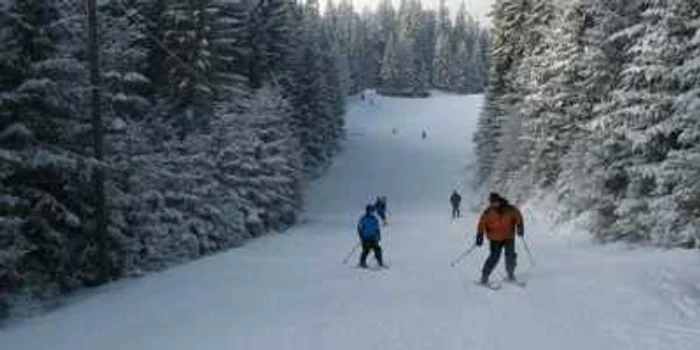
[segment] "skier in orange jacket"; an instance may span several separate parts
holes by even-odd
[[[477,229],[476,246],[482,246],[484,234],[490,240],[490,254],[484,264],[480,283],[487,284],[491,273],[500,260],[501,253],[505,248],[505,254],[507,277],[508,281],[515,281],[514,271],[517,264],[517,255],[515,251],[515,235],[524,236],[524,226],[522,216],[518,209],[497,193],[491,193],[489,197],[489,207],[483,213],[480,218]]]

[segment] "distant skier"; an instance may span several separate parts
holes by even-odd
[[[398,133],[398,129],[397,128],[393,128],[392,130],[392,134],[395,135]]]
[[[476,242],[476,246],[482,246],[484,233],[490,241],[490,254],[485,263],[482,270],[481,283],[488,284],[490,275],[500,259],[501,251],[505,249],[505,255],[507,276],[507,280],[512,282],[516,281],[514,273],[517,263],[517,255],[515,251],[515,235],[524,236],[524,224],[520,211],[497,193],[491,193],[489,197],[489,207],[483,213],[478,223]]]
[[[360,220],[358,226],[358,234],[362,244],[362,252],[359,263],[359,267],[363,268],[367,268],[367,264],[366,261],[370,251],[374,252],[375,259],[380,267],[384,267],[382,253],[382,249],[379,245],[381,238],[381,234],[379,221],[374,214],[374,208],[372,205],[368,205],[364,216]]]
[[[365,93],[363,93],[365,92],[361,93],[361,101],[365,101]]]
[[[424,129],[422,132],[422,138],[423,140],[427,139],[427,133]]]
[[[460,208],[461,200],[462,199],[457,190],[455,190],[450,197],[450,202],[452,206],[452,218],[455,219],[461,216]]]
[[[387,226],[387,201],[386,197],[377,197],[377,198],[374,205],[374,209],[376,210],[377,214],[381,219],[383,224]]]

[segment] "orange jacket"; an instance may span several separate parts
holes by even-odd
[[[515,238],[516,227],[519,233],[524,232],[524,228],[522,216],[519,210],[513,206],[506,206],[501,212],[494,208],[490,208],[484,211],[478,223],[477,233],[480,235],[486,234],[489,240],[494,241],[502,241]]]

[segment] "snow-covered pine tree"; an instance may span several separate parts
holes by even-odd
[[[424,27],[433,22],[426,22],[422,5],[421,0],[414,0],[412,7],[412,25],[411,36],[413,40],[414,68],[416,72],[416,79],[414,85],[414,96],[423,97],[429,96],[429,87],[430,83],[429,76],[429,71],[432,65],[432,61],[427,60],[426,51],[435,46],[429,37],[424,36]]]
[[[335,8],[332,1],[329,2],[325,14],[322,19],[322,42],[326,46],[322,52],[332,59],[334,68],[337,71],[332,75],[337,75],[339,79],[338,86],[333,86],[332,89],[337,89],[339,94],[344,96],[350,93],[359,90],[353,77],[354,73],[352,69],[353,54],[354,50],[352,44],[352,29],[354,25],[354,20],[352,4],[342,0],[338,9]],[[325,52],[326,49],[331,52]]]
[[[434,56],[432,62],[433,78],[431,82],[434,87],[463,94],[482,92],[487,83],[488,68],[486,57],[486,51],[488,51],[488,39],[486,35],[487,31],[481,27],[467,11],[466,4],[462,2],[456,14],[454,27],[452,26],[447,8],[441,8],[438,14],[438,22],[436,26],[437,33],[434,43]],[[444,1],[441,6],[445,6]]]
[[[322,49],[324,42],[324,33],[319,10],[318,1],[312,0],[303,5],[298,18],[299,38],[292,61],[290,77],[285,86],[289,101],[293,107],[292,124],[303,150],[304,162],[307,171],[315,175],[327,165],[330,158],[334,153],[342,131],[342,116],[338,114],[342,93],[337,92],[340,87],[337,65],[329,49],[324,53]]]
[[[326,160],[323,165],[325,167],[330,159],[335,155],[340,147],[340,142],[344,136],[344,120],[346,97],[354,83],[350,77],[348,47],[341,47],[326,30],[316,37],[320,49],[321,79],[320,97],[323,104],[320,112],[324,119],[317,128],[319,133],[323,136],[322,140]],[[348,12],[351,7],[349,3],[342,1],[341,12],[347,17],[340,20],[346,26],[351,26],[352,18]],[[349,46],[349,32],[341,42],[346,42]]]
[[[485,84],[479,78],[483,75],[483,68],[480,62],[480,58],[477,51],[479,42],[478,42],[481,29],[472,16],[467,13],[466,18],[465,46],[466,62],[463,67],[465,76],[467,77],[461,88],[465,93],[475,93],[481,91]]]
[[[162,268],[174,263],[186,261],[239,243],[250,234],[243,226],[244,219],[239,207],[241,200],[236,194],[238,189],[223,181],[218,174],[223,170],[220,160],[222,149],[234,149],[243,141],[229,136],[250,134],[250,129],[243,128],[232,120],[239,110],[227,104],[222,106],[215,106],[211,121],[211,132],[190,131],[184,139],[159,137],[177,130],[169,125],[154,123],[144,130],[130,125],[126,131],[134,135],[131,139],[135,141],[130,162],[131,168],[125,181],[120,184],[125,192],[116,203],[120,216],[114,221],[121,225],[124,235],[120,237],[121,257],[125,274],[139,274],[144,271]],[[231,157],[242,158],[242,154],[232,153]]]
[[[363,61],[364,71],[367,76],[367,87],[377,87],[381,85],[381,77],[382,61],[384,53],[385,41],[381,34],[381,25],[378,19],[378,15],[371,11],[369,7],[365,7],[361,15],[361,19],[365,26],[365,45],[367,52],[365,53]]]
[[[207,84],[206,88],[211,88],[201,101],[180,99],[177,95],[172,95],[158,107],[149,111],[148,118],[127,118],[114,133],[112,140],[115,151],[112,160],[119,176],[114,176],[114,232],[120,264],[124,274],[139,274],[143,270],[157,269],[227,247],[240,241],[245,235],[242,216],[234,203],[239,199],[234,190],[216,181],[217,168],[211,151],[215,128],[199,128],[182,124],[172,118],[169,102],[181,103],[174,110],[186,117],[193,116],[189,111],[196,111],[210,123],[221,123],[221,119],[241,111],[249,98],[247,88],[247,67],[245,45],[245,10],[240,2],[215,0],[208,2],[183,4],[191,7],[178,7],[164,14],[164,25],[170,26],[183,25],[172,31],[165,31],[166,37],[177,42],[160,41],[154,32],[147,31],[148,38],[158,45],[173,44],[174,51],[167,47],[165,54],[173,68],[169,79],[183,79],[183,90],[191,82],[188,78],[201,79],[196,84]],[[204,60],[199,62],[194,52],[187,52],[177,36],[196,32],[184,30],[187,26],[177,19],[184,13],[199,14],[200,8],[206,16],[186,18],[199,20],[187,24],[204,28],[198,35],[204,49],[199,52]],[[149,17],[132,14],[133,25],[150,22]],[[198,75],[198,68],[207,68],[208,79]],[[203,100],[210,105],[200,109]]]
[[[553,130],[545,135],[536,135],[537,124],[548,118],[550,96],[544,96],[543,90],[546,79],[543,73],[547,68],[551,66],[556,58],[552,53],[552,45],[544,39],[559,40],[550,34],[554,27],[551,22],[555,16],[552,0],[536,0],[529,3],[526,8],[529,12],[522,23],[521,36],[520,60],[510,75],[513,93],[509,96],[516,96],[514,106],[518,112],[517,116],[519,120],[517,134],[510,135],[517,140],[517,148],[504,152],[504,157],[510,158],[510,168],[507,176],[508,188],[518,192],[518,196],[528,196],[529,189],[536,184],[541,184],[540,179],[535,178],[532,170],[535,148],[539,140],[551,139],[557,137],[558,130]],[[550,185],[555,179],[549,179]]]
[[[128,235],[130,227],[124,220],[124,214],[128,209],[127,200],[131,198],[127,184],[130,174],[141,169],[134,167],[132,156],[136,154],[136,149],[145,149],[142,141],[135,138],[133,132],[147,125],[147,117],[153,107],[154,86],[149,78],[149,60],[152,48],[150,44],[153,39],[148,27],[146,14],[151,4],[139,1],[116,0],[98,3],[98,14],[100,22],[98,42],[100,47],[102,81],[104,89],[103,110],[102,114],[106,130],[107,160],[110,164],[110,175],[106,184],[110,210],[109,232],[112,242],[113,266],[116,274],[122,275],[134,269],[127,253],[133,245]]]
[[[343,129],[342,122],[342,117],[345,112],[346,97],[351,89],[352,84],[349,69],[348,56],[343,53],[344,48],[339,45],[328,31],[321,34],[320,43],[323,71],[323,78],[322,97],[326,104],[330,109],[330,116],[333,126],[330,131],[332,141],[328,146],[332,148],[339,146],[336,142],[340,140],[342,135],[337,133]]]
[[[269,82],[276,82],[282,78],[290,65],[289,61],[293,55],[295,39],[293,36],[298,32],[294,26],[293,13],[296,7],[294,0],[262,0],[260,1],[253,1],[248,24],[249,44],[251,52],[249,61],[250,67],[249,75],[251,87],[258,88]]]
[[[165,43],[166,32],[167,28],[166,23],[167,19],[165,15],[169,0],[141,0],[138,14],[131,18],[133,21],[142,22],[147,34],[147,38],[144,44],[148,53],[147,59],[146,76],[152,85],[151,95],[161,97],[167,95],[170,87],[168,83],[168,66],[164,63],[169,57]]]
[[[433,66],[435,58],[435,51],[437,36],[437,28],[436,15],[435,11],[429,10],[423,10],[421,13],[420,25],[417,42],[418,48],[418,53],[420,57],[421,63],[425,72],[425,79],[426,89],[432,84],[433,78]]]
[[[84,65],[76,59],[79,49],[74,43],[83,41],[76,33],[83,33],[82,22],[76,20],[81,10],[80,2],[68,1],[59,7],[53,2],[26,0],[11,1],[2,35],[2,73],[0,99],[0,201],[0,240],[8,243],[1,248],[0,283],[11,287],[0,292],[0,304],[11,304],[9,293],[15,298],[49,298],[97,280],[97,273],[95,251],[91,243],[91,207],[90,191],[91,169],[98,165],[85,156],[86,149],[83,143],[89,131],[81,117],[84,106],[83,96],[86,86]]]
[[[443,32],[441,31],[450,32],[452,29],[452,21],[450,15],[450,11],[446,0],[440,0],[438,4],[437,23],[436,22],[438,32]]]
[[[357,17],[351,0],[341,0],[339,6],[338,11],[339,19],[337,27],[334,31],[338,40],[334,40],[329,42],[336,52],[334,53],[338,74],[340,79],[341,89],[344,95],[357,92],[361,89],[358,84],[359,76],[362,74],[356,70],[358,65],[356,62],[360,59],[358,49],[353,46],[355,30],[359,27]]]
[[[381,66],[381,85],[383,89],[395,90],[399,88],[400,84],[399,82],[400,76],[400,59],[397,52],[397,45],[395,35],[391,34],[385,48]]]
[[[545,39],[551,35],[549,32],[556,14],[555,1],[551,0],[529,0],[529,4],[523,8],[529,11],[524,20],[524,28],[528,31],[523,35],[522,40],[528,45],[525,46],[526,54],[537,54],[543,51],[546,47],[543,43]],[[570,3],[564,6],[570,6]]]
[[[629,165],[620,170],[626,178],[624,192],[616,201],[618,219],[609,231],[619,238],[627,236],[631,239],[658,239],[662,237],[668,242],[672,240],[667,230],[677,224],[668,215],[670,205],[664,201],[654,200],[656,196],[664,195],[665,189],[658,187],[659,170],[669,151],[676,147],[679,130],[671,122],[672,109],[678,85],[677,76],[671,74],[682,58],[682,43],[674,31],[680,20],[669,8],[666,1],[652,1],[639,4],[639,15],[622,34],[631,44],[626,53],[626,60],[620,73],[617,87],[600,120],[610,132],[620,135],[631,149],[632,154],[625,161]]]
[[[513,150],[517,149],[517,142],[520,129],[519,116],[515,114],[518,99],[517,90],[513,85],[512,75],[522,57],[522,39],[525,11],[523,0],[500,0],[495,3],[492,11],[491,54],[489,80],[489,87],[486,92],[484,105],[479,122],[479,129],[475,135],[477,153],[478,171],[477,182],[483,183],[490,178],[495,178],[497,183],[509,178],[509,173],[515,165],[510,158]]]
[[[303,193],[304,175],[301,149],[291,127],[289,115],[291,111],[279,92],[264,86],[255,92],[250,102],[250,108],[241,113],[221,109],[215,122],[216,128],[213,139],[213,158],[215,162],[215,169],[213,177],[219,184],[221,193],[216,196],[218,206],[223,212],[238,218],[244,224],[247,235],[256,236],[272,230],[279,230],[294,223],[301,204],[301,197]]]
[[[627,69],[637,65],[633,63],[635,56],[632,52],[637,42],[644,38],[642,19],[643,9],[642,0],[621,4],[600,3],[602,13],[615,17],[616,25],[611,34],[602,42],[610,51],[608,60],[615,70],[609,93],[596,105],[593,111],[591,142],[595,144],[589,151],[593,166],[590,178],[594,185],[595,214],[591,229],[600,239],[611,240],[623,238],[636,239],[631,235],[648,233],[648,227],[630,223],[620,226],[620,219],[627,220],[649,209],[641,198],[628,198],[632,176],[628,171],[634,164],[634,141],[625,133],[627,116],[638,113],[633,108],[628,110],[628,91],[635,90],[635,83],[631,80],[622,78],[625,74],[632,73]],[[636,192],[647,192],[653,189],[654,183],[650,182],[639,188]]]
[[[380,51],[383,55],[386,51],[386,48],[392,35],[398,35],[399,23],[398,15],[392,0],[380,0],[378,11],[376,15],[376,21],[379,27]]]
[[[449,32],[445,31],[441,31],[437,38],[435,51],[436,51],[435,57],[433,63],[433,69],[434,73],[433,84],[436,88],[447,90],[449,89],[450,81],[452,81],[451,75],[452,57]]]
[[[342,137],[342,115],[344,108],[343,63],[338,54],[345,53],[352,68],[354,59],[364,55],[358,48],[368,36],[350,6],[346,10],[341,41],[324,36],[315,1],[305,9],[290,0],[239,1],[217,0],[115,0],[99,2],[101,58],[103,65],[109,164],[98,164],[85,155],[90,128],[85,124],[86,66],[81,60],[84,55],[83,0],[63,0],[59,3],[31,0],[14,0],[8,16],[0,23],[0,71],[0,236],[7,244],[0,248],[0,285],[14,287],[0,291],[0,315],[13,299],[48,297],[98,282],[92,238],[91,168],[109,165],[110,249],[114,277],[161,268],[231,246],[252,235],[286,227],[296,220],[307,171],[316,171],[328,163]],[[282,86],[250,92],[247,85]]]
[[[493,173],[495,163],[495,159],[500,153],[499,142],[501,134],[500,116],[504,113],[500,99],[505,90],[505,86],[503,72],[497,69],[498,65],[492,65],[489,71],[489,83],[484,95],[484,100],[482,109],[479,117],[477,130],[473,137],[477,159],[477,166],[476,185],[486,185]]]
[[[101,32],[99,37],[102,74],[106,92],[105,95],[106,111],[109,117],[130,120],[135,118],[142,119],[144,115],[151,106],[148,94],[152,91],[151,82],[146,76],[148,49],[149,33],[142,15],[141,3],[136,0],[117,0],[102,3],[98,8],[102,25],[100,26]],[[106,124],[111,124],[109,119]]]
[[[582,101],[571,107],[580,111],[581,121],[570,151],[562,160],[562,173],[558,181],[561,199],[565,206],[573,215],[584,214],[592,214],[594,221],[600,219],[604,222],[608,221],[604,214],[612,211],[611,204],[600,205],[601,201],[600,193],[601,181],[591,174],[602,166],[593,155],[591,151],[600,153],[604,138],[598,136],[599,130],[590,122],[597,114],[597,106],[609,95],[620,69],[620,48],[610,38],[612,34],[620,30],[625,24],[624,18],[620,15],[615,3],[595,2],[585,3],[583,32],[579,40],[583,48],[576,67],[576,77],[572,86],[583,96]],[[596,208],[601,215],[595,215]]]
[[[352,93],[356,93],[373,85],[373,77],[375,69],[372,65],[372,61],[371,42],[369,38],[370,31],[368,22],[359,15],[354,12],[350,37],[350,68],[352,80],[354,84],[353,88],[348,92]]]
[[[331,28],[334,32],[334,34],[341,38],[342,34],[342,25],[339,23],[340,19],[339,9],[337,8],[334,0],[326,0],[325,9],[323,15],[324,26]]]
[[[167,63],[169,68],[169,81],[171,88],[169,95],[169,103],[173,109],[168,117],[175,119],[167,121],[175,124],[179,139],[184,139],[188,133],[198,129],[205,130],[210,126],[211,116],[211,105],[215,93],[212,81],[212,56],[210,39],[211,31],[211,25],[208,10],[209,0],[176,0],[169,3],[165,14],[166,20],[165,42],[170,53]]]
[[[466,9],[466,5],[464,1],[462,1],[458,10],[456,14],[455,19],[454,25],[451,31],[450,40],[451,38],[451,50],[454,54],[458,49],[459,44],[466,41],[468,33],[467,32],[467,17],[469,16]]]
[[[421,5],[418,0],[406,0],[401,2],[398,18],[399,27],[397,35],[390,37],[384,55],[382,67],[382,87],[379,92],[386,94],[412,97],[427,96],[427,67],[429,63],[424,61],[420,43]]]
[[[469,65],[470,61],[470,54],[467,48],[467,42],[463,40],[457,44],[456,50],[454,53],[450,67],[450,90],[462,94],[466,94],[472,91],[470,86],[472,77],[470,76],[471,68]]]
[[[398,48],[399,55],[406,61],[400,61],[403,80],[401,84],[402,95],[414,97],[424,97],[428,96],[427,87],[427,64],[423,61],[417,46],[417,41],[414,37],[406,35],[399,35]]]
[[[451,39],[452,26],[449,14],[449,10],[444,0],[441,0],[440,4],[437,27],[437,36],[435,44],[435,51],[433,63],[433,76],[432,85],[438,88],[447,90],[449,87],[451,58],[452,60]]]
[[[687,16],[698,16],[697,6],[671,1],[638,2],[635,7],[618,9],[630,21],[612,37],[625,41],[624,50],[618,75],[611,98],[598,105],[595,115],[598,128],[593,135],[592,144],[612,135],[617,142],[609,142],[609,147],[616,147],[623,155],[596,152],[592,158],[603,166],[593,167],[592,178],[598,186],[597,196],[607,196],[607,201],[596,200],[596,204],[606,209],[596,211],[598,220],[593,228],[600,238],[609,239],[649,240],[657,244],[691,246],[697,245],[693,230],[686,229],[689,219],[673,193],[686,191],[688,183],[680,181],[684,168],[675,156],[686,148],[680,140],[685,132],[694,128],[692,124],[683,123],[683,118],[676,119],[676,115],[686,115],[685,105],[677,101],[685,101],[685,92],[690,86],[683,83],[687,75],[673,74],[682,71],[688,53],[687,48],[692,47],[693,23]],[[678,172],[668,171],[678,165]]]
[[[488,83],[487,78],[488,70],[487,66],[488,62],[486,61],[484,53],[488,50],[488,46],[480,37],[486,33],[479,28],[475,35],[474,45],[469,55],[468,62],[468,66],[471,70],[471,83],[470,85],[472,93],[483,93]]]
[[[481,181],[489,177],[495,181],[494,187],[502,189],[514,179],[519,191],[555,185],[566,208],[575,214],[584,213],[593,233],[602,240],[646,240],[660,245],[698,247],[698,171],[697,142],[700,99],[696,88],[698,81],[697,57],[700,40],[700,5],[680,0],[665,0],[614,2],[601,0],[565,2],[528,1],[523,11],[512,11],[525,3],[503,1],[496,3],[495,10],[490,85],[476,138]]]
[[[480,71],[483,78],[482,92],[489,84],[488,77],[491,66],[491,37],[490,30],[485,28],[480,29],[480,34],[478,38],[479,46],[478,44],[479,50],[478,54],[481,62],[483,62],[483,69]]]
[[[585,29],[586,9],[583,1],[577,1],[562,7],[554,7],[549,15],[554,17],[548,22],[538,26],[542,48],[536,55],[544,62],[538,66],[536,77],[537,85],[527,98],[528,112],[527,134],[533,139],[532,156],[523,173],[537,186],[549,187],[559,179],[565,156],[575,141],[583,136],[582,126],[590,109],[586,102],[586,96],[577,85],[580,58],[583,52],[583,33]],[[570,175],[578,176],[574,172]]]
[[[246,214],[250,215],[253,211],[264,226],[265,231],[282,229],[295,223],[297,214],[301,208],[305,177],[302,159],[302,154],[298,140],[294,134],[290,122],[291,111],[289,106],[282,97],[281,93],[269,88],[262,88],[256,92],[251,102],[251,107],[242,117],[246,119],[256,138],[255,161],[260,172],[247,177],[245,173],[239,174],[247,183],[237,187],[245,190],[240,195],[254,205],[254,210]]]
[[[673,239],[670,243],[681,244],[690,248],[700,246],[700,59],[700,3],[674,0],[669,2],[670,11],[680,20],[674,27],[683,44],[682,50],[678,56],[681,60],[679,65],[672,71],[679,83],[680,93],[674,102],[671,124],[675,126],[679,132],[674,149],[668,153],[659,176],[659,186],[665,189],[670,196],[667,204],[675,209],[675,223],[668,229],[673,231]]]
[[[522,83],[530,76],[534,76],[532,67],[527,60],[531,51],[538,43],[527,43],[530,28],[527,27],[528,18],[531,14],[531,3],[527,1],[516,0],[512,1],[503,1],[500,8],[496,5],[501,17],[502,36],[495,38],[504,41],[502,48],[505,51],[499,54],[506,73],[505,79],[506,85],[505,93],[501,96],[502,110],[505,114],[500,117],[504,120],[500,123],[502,130],[500,145],[500,153],[496,159],[493,177],[494,182],[500,190],[517,199],[526,194],[519,190],[519,176],[518,172],[521,166],[526,163],[530,155],[531,143],[524,133],[525,119],[523,115],[526,111],[522,107],[528,86]]]
[[[212,81],[216,89],[216,99],[244,108],[250,96],[248,81],[248,59],[251,53],[247,28],[248,15],[243,0],[212,0],[208,12],[211,19],[210,43],[212,56]]]

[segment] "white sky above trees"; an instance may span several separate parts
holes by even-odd
[[[468,12],[483,24],[489,24],[490,20],[487,16],[490,11],[491,7],[495,0],[464,0]],[[365,5],[369,5],[372,8],[376,8],[380,1],[378,0],[353,0],[359,12]],[[447,0],[447,2],[453,15],[458,9],[462,0]],[[434,8],[438,6],[440,0],[422,0],[424,6]],[[398,7],[399,0],[394,0],[394,2]],[[326,1],[321,1],[322,5]],[[339,0],[334,1],[338,3]]]

